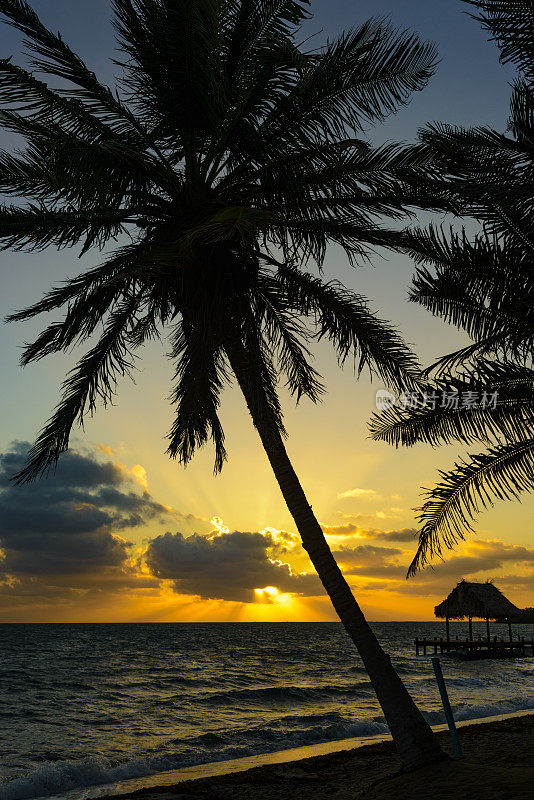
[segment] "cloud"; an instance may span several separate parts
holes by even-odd
[[[416,528],[404,528],[400,529],[387,531],[369,530],[362,531],[362,537],[367,538],[385,541],[398,542],[405,542],[416,543],[418,532]]]
[[[395,542],[411,542],[415,544],[418,529],[412,528],[395,529],[386,531],[375,529],[364,528],[355,522],[349,522],[344,524],[335,526],[321,525],[326,536],[343,538],[372,539]]]
[[[385,565],[391,566],[391,559],[394,559],[396,563],[403,555],[403,551],[396,548],[380,547],[369,544],[364,544],[352,548],[346,547],[333,551],[334,557],[339,564],[346,568],[343,570],[348,574],[352,574],[352,568],[370,567],[374,570]]]
[[[405,577],[410,555],[401,551],[391,553],[389,548],[375,548],[381,552],[367,554],[359,548],[343,548],[335,553],[339,561],[346,564],[345,574],[398,582],[381,587],[404,595],[415,596],[424,596],[447,595],[456,583],[463,578],[482,581],[489,577],[494,578],[497,584],[518,589],[532,581],[533,577],[527,574],[523,575],[498,577],[498,571],[513,563],[518,569],[530,571],[534,568],[534,550],[522,546],[506,544],[498,540],[472,540],[464,544],[462,553],[453,555],[445,561],[436,561],[433,565],[419,572],[407,582]],[[350,552],[355,553],[351,558]]]
[[[361,527],[353,522],[333,526],[321,524],[322,529],[326,537],[335,537],[346,538],[360,535]]]
[[[487,577],[493,577],[508,564],[514,564],[517,568],[528,569],[534,567],[534,550],[522,546],[506,544],[498,540],[480,540],[465,542],[462,553],[455,554],[443,561],[436,561],[431,567],[421,571],[409,581],[405,581],[407,567],[413,554],[400,548],[380,546],[373,544],[359,544],[353,547],[345,545],[333,551],[334,556],[342,568],[345,575],[398,582],[396,590],[404,594],[431,595],[450,591],[453,585],[463,577],[476,580],[483,580]],[[381,532],[359,529],[356,539],[367,538],[394,543],[412,539],[413,529]],[[521,584],[521,577],[517,585]]]
[[[377,498],[381,496],[373,489],[354,488],[338,493],[337,496],[338,499],[359,498]]]
[[[434,572],[440,575],[467,576],[482,572],[495,571],[501,569],[506,563],[525,564],[534,564],[534,550],[522,546],[506,544],[498,540],[471,540],[464,547],[464,555],[455,555],[443,562],[436,562]]]
[[[124,479],[122,466],[110,461],[101,463],[95,459],[73,451],[69,451],[60,458],[54,478],[34,483],[21,489],[32,490],[41,486],[55,486],[84,488],[102,485],[119,485]],[[12,476],[24,466],[31,447],[30,443],[17,441],[12,444],[10,450],[0,454],[0,487],[4,489],[14,488],[10,480]]]
[[[500,576],[495,582],[501,587],[511,588],[521,590],[524,586],[531,589],[534,584],[534,571],[531,571],[526,574],[520,575],[510,575]]]
[[[295,536],[267,530],[262,532],[248,532],[238,531],[218,533],[208,537],[196,534],[186,538],[180,533],[168,532],[149,541],[144,557],[145,563],[153,576],[171,581],[176,593],[197,595],[203,598],[218,599],[250,603],[258,599],[254,590],[273,586],[281,593],[291,593],[309,596],[321,595],[324,591],[317,576],[305,573],[295,574],[289,565],[276,557],[290,550]]]
[[[35,537],[25,543],[25,548],[5,548],[5,562],[1,565],[6,573],[17,576],[23,575],[28,576],[90,573],[105,567],[118,567],[126,562],[132,543],[110,533],[104,531],[74,536],[67,543],[62,535],[48,534],[45,541],[40,541]]]
[[[369,543],[352,547],[345,546],[333,551],[334,557],[342,569],[345,576],[360,576],[370,578],[402,580],[406,572],[406,566],[404,566],[405,554],[400,548],[376,546]]]
[[[204,518],[179,512],[156,501],[147,490],[148,482],[143,467],[128,468],[115,459],[113,451],[101,446],[96,453],[69,451],[62,456],[55,474],[30,485],[16,486],[9,480],[25,463],[30,447],[27,442],[17,442],[6,452],[0,454],[0,601],[5,607],[64,604],[120,592],[169,594],[169,587],[177,593],[198,597],[247,602],[275,602],[285,593],[311,596],[323,594],[322,587],[316,575],[293,572],[285,556],[300,547],[298,537],[291,533],[268,528],[261,532],[229,532],[220,519],[214,521],[215,531]],[[131,533],[143,526],[156,526],[157,532],[178,521],[184,533],[169,533],[145,539],[144,560],[140,547],[134,552]]]
[[[129,557],[130,541],[117,533],[126,529],[133,529],[154,520],[168,522],[169,513],[166,507],[156,502],[146,490],[142,490],[134,477],[120,464],[110,461],[100,462],[92,454],[69,451],[63,455],[54,474],[36,483],[16,486],[9,480],[25,463],[30,447],[27,442],[16,442],[8,452],[0,453],[0,545],[4,556],[0,564],[2,572],[16,577],[91,573],[109,567],[122,567]]]

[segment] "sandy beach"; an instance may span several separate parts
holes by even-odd
[[[452,759],[408,774],[400,774],[400,762],[390,741],[373,744],[350,750],[282,764],[263,766],[243,772],[183,782],[170,786],[145,789],[121,796],[144,800],[267,800],[384,800],[394,797],[400,800],[417,800],[430,797],[446,800],[467,795],[472,800],[531,800],[534,788],[534,714],[483,724],[469,725],[461,728],[460,735],[464,756],[461,760]],[[444,749],[452,755],[448,733],[442,731],[439,736]]]

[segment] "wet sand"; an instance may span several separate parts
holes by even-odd
[[[534,796],[534,714],[491,722],[466,726],[458,730],[465,757],[461,760],[451,759],[408,774],[400,774],[400,762],[390,741],[287,763],[264,766],[242,772],[181,782],[173,786],[153,787],[121,796],[139,800],[360,800],[421,800],[429,798],[447,800],[464,796],[471,800],[532,800]],[[438,734],[444,750],[452,755],[448,733],[444,732]]]

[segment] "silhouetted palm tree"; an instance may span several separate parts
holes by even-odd
[[[441,481],[428,492],[427,500],[418,511],[422,526],[418,550],[408,573],[412,574],[434,556],[464,537],[477,513],[498,499],[511,499],[534,487],[534,268],[534,45],[534,8],[531,2],[473,2],[482,11],[478,18],[501,46],[501,61],[515,64],[521,73],[514,85],[507,136],[485,127],[467,130],[446,125],[433,125],[423,132],[422,139],[449,180],[448,185],[461,213],[480,219],[483,230],[471,240],[465,231],[448,233],[432,228],[407,232],[407,248],[419,264],[410,299],[467,333],[473,343],[440,359],[427,373],[437,378],[433,388],[448,393],[450,408],[424,403],[413,409],[392,408],[384,415],[375,415],[372,424],[372,437],[395,444],[472,442],[484,442],[489,448],[456,463],[452,470],[440,473]],[[459,394],[458,406],[450,397]]]
[[[415,385],[416,361],[395,330],[371,314],[363,298],[300,269],[310,258],[322,265],[328,243],[340,244],[350,259],[365,255],[368,246],[396,247],[402,235],[379,225],[380,217],[401,218],[408,206],[427,203],[416,187],[428,164],[422,148],[387,145],[374,149],[356,136],[365,126],[382,119],[424,86],[433,72],[434,48],[380,21],[370,21],[309,53],[295,44],[296,31],[306,18],[305,2],[285,0],[113,0],[116,28],[122,54],[121,96],[103,85],[61,38],[45,28],[29,6],[19,0],[0,0],[0,12],[25,35],[35,69],[70,86],[56,90],[9,60],[0,62],[0,96],[5,106],[0,122],[28,142],[25,151],[1,156],[0,190],[32,200],[25,206],[4,208],[0,214],[0,236],[6,248],[70,247],[81,242],[83,253],[128,231],[132,240],[116,249],[102,265],[66,283],[11,319],[21,320],[66,307],[64,320],[50,324],[24,352],[23,365],[88,340],[103,323],[102,335],[65,379],[63,398],[35,444],[19,482],[34,480],[51,468],[67,447],[72,426],[113,396],[116,380],[132,368],[135,348],[169,328],[175,377],[172,400],[176,410],[168,452],[185,464],[210,437],[215,445],[215,470],[220,471],[226,456],[218,411],[220,395],[232,372],[239,384],[303,544],[366,667],[405,765],[413,766],[440,757],[439,746],[366,621],[336,563],[286,453],[277,378],[282,372],[292,393],[317,401],[324,387],[310,363],[309,342],[314,337],[330,339],[341,363],[353,355],[358,371],[367,366],[399,389]]]

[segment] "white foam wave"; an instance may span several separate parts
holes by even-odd
[[[111,761],[99,755],[87,759],[47,763],[25,775],[0,784],[0,800],[28,800],[121,781],[155,775],[159,773],[205,763],[222,761],[329,741],[369,737],[387,733],[387,727],[382,718],[348,721],[340,717],[338,721],[327,725],[314,725],[296,730],[281,731],[268,728],[243,731],[221,737],[220,748],[201,749],[198,740],[196,749],[192,746],[194,740],[182,742],[182,752],[170,752],[155,756],[143,756],[119,763]],[[534,697],[523,697],[496,701],[481,705],[458,705],[453,708],[456,721],[481,719],[534,709]],[[423,712],[430,724],[437,725],[444,723],[444,713],[440,710]]]
[[[492,716],[504,715],[511,714],[518,711],[526,711],[534,709],[534,696],[514,699],[503,699],[486,704],[476,705],[458,704],[454,709],[454,716],[457,721],[480,719]]]
[[[287,731],[276,730],[270,727],[236,732],[227,736],[222,736],[220,747],[201,748],[201,741],[206,741],[206,735],[196,740],[196,749],[192,748],[193,741],[182,741],[182,752],[170,752],[156,756],[143,756],[120,763],[114,763],[100,755],[93,758],[47,763],[21,777],[13,779],[0,785],[0,800],[25,800],[59,794],[72,790],[152,775],[162,772],[205,763],[232,759],[327,741],[334,741],[356,737],[365,737],[387,733],[387,727],[384,722],[369,720],[350,722],[341,720],[324,726],[318,725]]]

